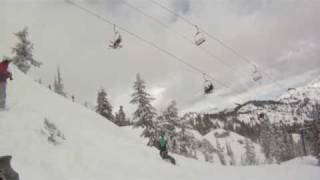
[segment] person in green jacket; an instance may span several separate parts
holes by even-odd
[[[160,155],[162,158],[166,158],[167,152],[167,143],[165,139],[163,133],[160,137],[159,141],[160,151]]]
[[[164,136],[164,134],[161,134],[160,136],[159,143],[160,155],[162,158],[163,159],[170,161],[171,163],[175,165],[176,163],[175,159],[171,156],[168,154],[167,145],[167,141]]]

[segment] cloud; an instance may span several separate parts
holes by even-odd
[[[298,59],[303,59],[307,60],[313,53],[320,52],[320,49],[318,45],[311,40],[304,40],[300,41],[288,48],[291,48],[287,50],[277,59],[278,62],[295,61]]]
[[[261,0],[228,0],[229,5],[230,3],[230,8],[234,10],[236,12],[242,15],[250,15],[257,12],[261,11],[264,7],[265,8],[268,2],[269,1]]]
[[[107,11],[118,12],[120,11],[120,9],[122,6],[123,5],[120,0],[84,0],[86,3],[97,6],[103,7],[103,9]],[[76,0],[75,2],[80,2]]]
[[[187,14],[191,9],[190,5],[191,7],[191,5],[189,0],[175,0],[171,2],[172,4],[172,6],[175,11],[176,12],[183,15]]]

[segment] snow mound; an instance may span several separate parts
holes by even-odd
[[[283,164],[286,166],[300,166],[302,165],[313,166],[317,167],[318,163],[318,161],[315,157],[311,156],[304,156],[306,157],[301,157],[293,159]]]

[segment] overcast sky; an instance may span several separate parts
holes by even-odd
[[[216,93],[209,96],[202,96],[203,82],[202,75],[158,50],[121,31],[124,41],[122,50],[108,50],[108,42],[113,39],[112,26],[66,3],[62,0],[0,0],[0,56],[11,56],[11,49],[17,41],[13,34],[26,26],[29,28],[30,39],[34,44],[34,57],[45,64],[41,68],[30,73],[36,79],[40,77],[45,84],[52,83],[57,66],[60,66],[66,90],[70,94],[74,94],[79,102],[88,101],[94,105],[97,90],[103,86],[106,90],[110,100],[117,110],[121,103],[130,113],[134,107],[128,104],[132,90],[132,86],[136,73],[140,73],[147,83],[148,90],[157,99],[154,103],[160,110],[172,100],[176,100],[180,108],[184,110],[206,110],[218,108],[252,99],[272,99],[285,92],[287,88],[302,85],[319,76],[320,72],[320,0],[154,0],[168,7],[204,29],[212,35],[229,45],[242,55],[246,57],[263,69],[271,78],[265,77],[260,83],[253,83],[251,75],[253,67],[235,55],[215,41],[207,37],[207,42],[202,46],[203,51],[191,44],[195,30],[192,26],[157,6],[149,0],[124,0],[145,13],[158,19],[165,27],[152,20],[147,18],[120,0],[73,0],[76,2],[134,33],[154,43],[226,84],[230,89],[225,88],[215,82],[216,88]],[[278,82],[281,86],[276,86],[273,82]]]

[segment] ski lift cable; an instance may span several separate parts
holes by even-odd
[[[215,40],[217,42],[222,46],[227,49],[235,55],[239,57],[239,58],[243,60],[243,62],[247,62],[250,65],[255,68],[255,70],[260,72],[266,76],[269,80],[277,85],[279,89],[285,89],[278,81],[271,77],[268,73],[263,70],[262,71],[262,67],[253,61],[252,61],[248,58],[238,52],[233,48],[222,41],[214,36],[210,34],[206,31],[203,29],[199,29],[210,38]]]
[[[177,17],[182,20],[188,24],[192,26],[197,26],[201,32],[202,32],[212,39],[219,43],[221,46],[227,49],[232,53],[241,59],[242,61],[247,63],[251,65],[252,66],[258,67],[258,66],[256,63],[248,58],[241,54],[229,45],[228,45],[224,42],[216,37],[212,35],[204,29],[192,22],[183,16],[178,13],[155,0],[148,0],[152,3],[163,9]],[[281,89],[284,88],[276,80],[274,81],[272,77],[269,74],[262,70],[258,70],[264,74]],[[258,68],[261,69],[263,69],[262,68]],[[259,66],[260,67],[260,64]]]
[[[206,73],[201,69],[187,62],[181,58],[172,53],[167,50],[162,48],[156,44],[130,31],[125,28],[118,25],[117,25],[111,21],[104,17],[103,17],[96,13],[78,4],[71,0],[66,0],[64,1],[83,11],[101,20],[102,21],[111,25],[114,25],[119,29],[123,31],[141,41],[151,46],[165,54],[185,65],[197,72],[202,74],[206,74],[208,76],[207,77],[216,82],[222,86],[231,90],[232,90],[232,88],[228,86],[228,85],[221,81],[220,81],[211,75],[207,73]]]
[[[190,21],[186,18],[177,13],[173,10],[172,10],[169,8],[163,5],[155,0],[149,0],[149,1],[165,10],[168,12],[169,12],[180,19],[181,19],[187,23],[192,26],[197,26],[199,28],[198,26]]]
[[[168,25],[164,23],[158,19],[152,16],[147,14],[142,10],[136,7],[128,2],[124,0],[119,0],[129,7],[133,9],[141,14],[146,17],[154,21],[160,25],[174,33],[187,42],[195,46],[209,56],[219,62],[226,67],[227,70],[228,68],[228,72],[237,72],[243,76],[247,76],[245,74],[241,72],[237,69],[232,67],[220,58],[210,51],[204,47],[195,45],[194,42],[184,35],[174,30]],[[197,25],[193,25],[199,30],[200,30],[198,26]],[[244,88],[242,88],[246,91],[248,89]]]
[[[253,66],[256,66],[256,63],[253,62],[246,57],[237,52],[237,51],[225,43],[223,41],[212,35],[198,25],[192,22],[183,16],[178,13],[177,13],[173,10],[167,7],[155,0],[148,0],[152,3],[156,5],[170,13],[182,20],[184,21],[191,26],[195,26],[202,32],[212,39],[216,41],[225,48],[232,52],[235,55],[239,57],[243,60],[249,64]]]

